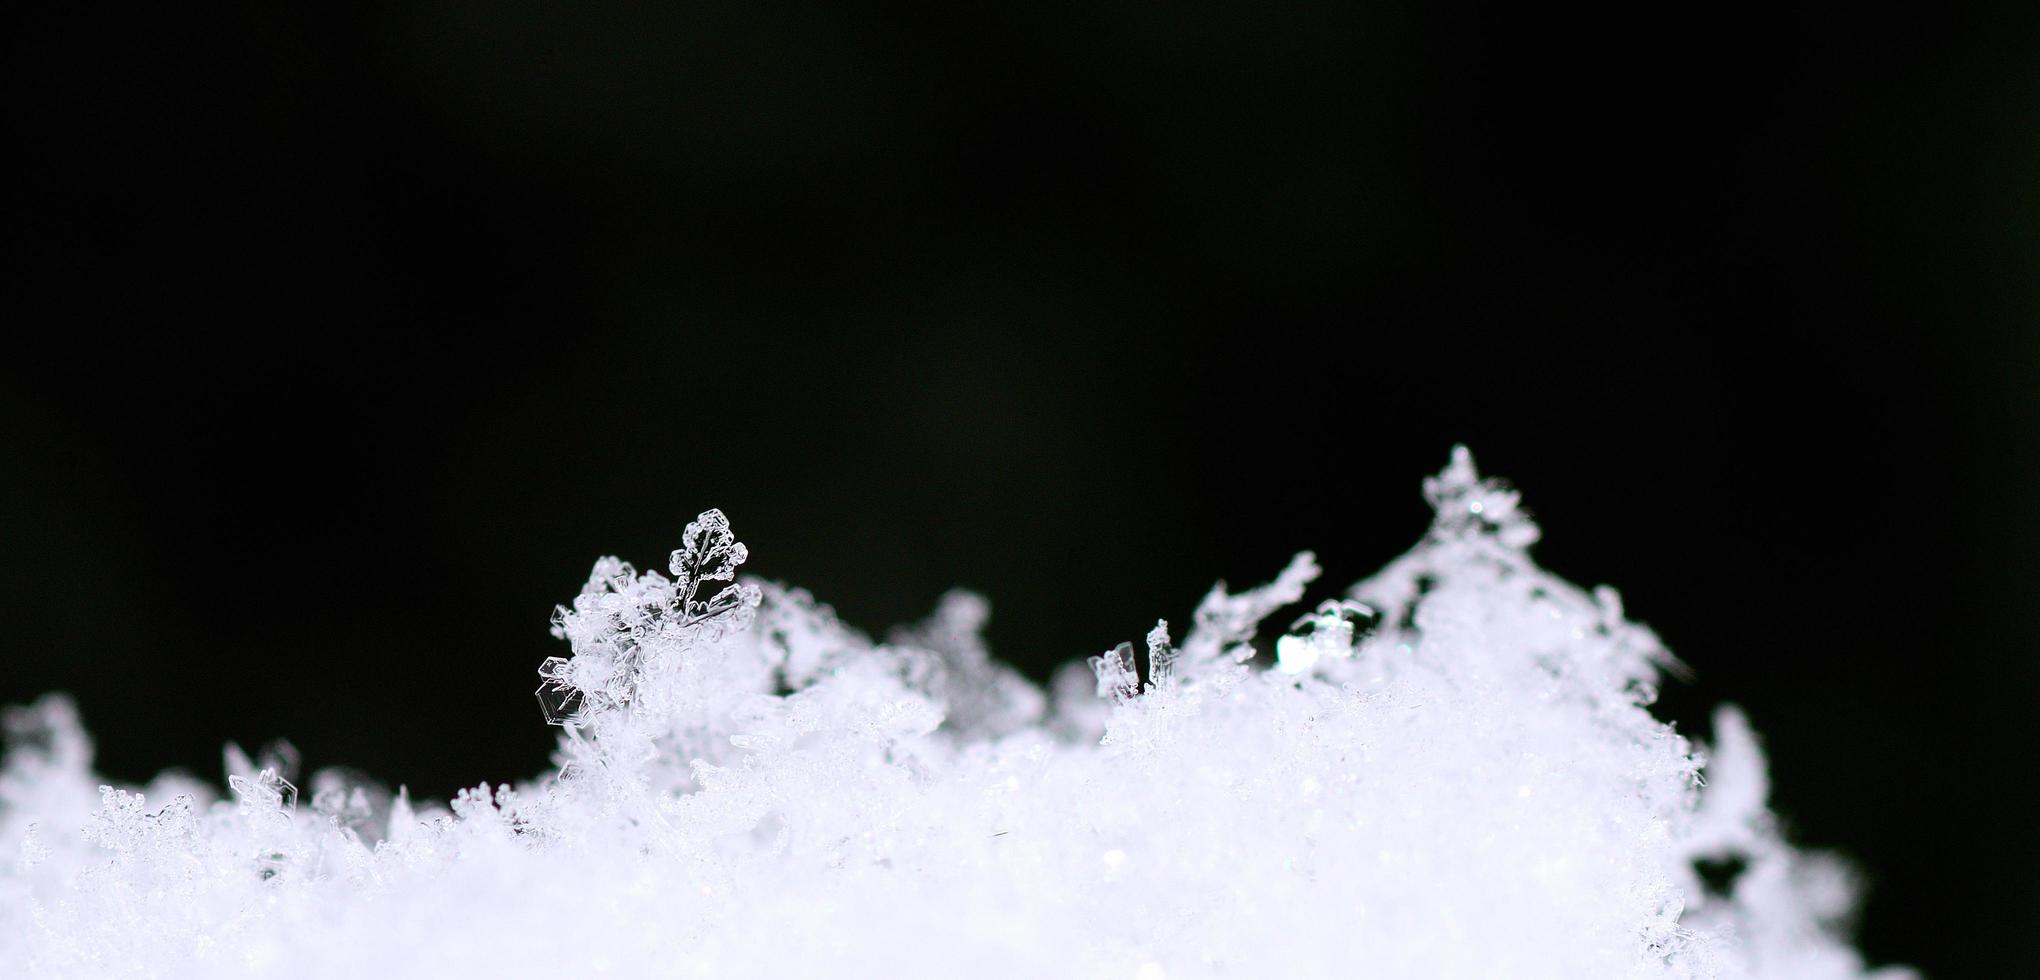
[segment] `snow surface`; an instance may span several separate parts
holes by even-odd
[[[748,555],[719,511],[699,517],[662,575],[606,557],[554,626],[572,652],[541,667],[540,711],[562,728],[552,770],[524,786],[478,786],[442,807],[331,769],[312,776],[303,798],[287,746],[255,759],[228,748],[228,792],[169,774],[140,789],[100,786],[74,707],[59,695],[9,712],[0,793],[0,973],[7,976],[1038,977],[1899,978],[1901,969],[1867,973],[1843,933],[1856,890],[1844,864],[1787,846],[1766,809],[1767,775],[1751,729],[1732,708],[1719,714],[1711,758],[1648,711],[1660,671],[1676,665],[1649,630],[1626,621],[1614,590],[1584,591],[1539,570],[1526,554],[1539,535],[1509,488],[1479,476],[1464,448],[1424,487],[1437,519],[1410,553],[1268,637],[1261,621],[1302,599],[1318,568],[1301,554],[1270,584],[1237,593],[1215,586],[1179,638],[1169,625],[1058,675],[1049,696],[985,650],[986,600],[952,592],[927,621],[873,642],[802,591],[737,576]],[[1277,659],[1255,661],[1257,633]]]

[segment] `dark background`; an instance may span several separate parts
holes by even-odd
[[[958,583],[992,596],[994,648],[1035,676],[1185,614],[1212,580],[1262,581],[1297,548],[1318,549],[1331,591],[1399,553],[1425,525],[1418,485],[1458,440],[1522,488],[1547,529],[1542,559],[1583,583],[1611,582],[1699,673],[1664,709],[1697,734],[1717,700],[1739,700],[1769,739],[1781,808],[1800,841],[1857,855],[1872,878],[1863,947],[1943,976],[2012,976],[2029,966],[2040,892],[2034,825],[2040,635],[2040,137],[2040,18],[1703,8],[1570,12],[1539,5],[1220,4],[891,7],[450,2],[337,11],[165,9],[17,25],[11,33],[5,480],[0,482],[0,701],[74,691],[112,777],[139,780],[168,765],[215,773],[221,743],[291,737],[312,766],[346,762],[428,795],[538,772],[551,742],[532,697],[552,603],[569,599],[599,553],[657,567],[697,510],[726,508],[761,574],[806,586],[870,630],[919,616]]]

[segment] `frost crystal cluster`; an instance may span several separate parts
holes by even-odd
[[[1626,621],[1614,590],[1584,591],[1539,570],[1526,553],[1539,535],[1511,490],[1478,476],[1463,448],[1425,488],[1437,518],[1415,549],[1333,599],[1302,603],[1318,567],[1303,553],[1266,586],[1206,594],[1188,625],[1159,624],[1144,638],[1063,670],[1047,693],[991,658],[981,637],[987,602],[961,591],[943,598],[929,619],[875,640],[846,626],[806,592],[737,575],[748,554],[715,510],[689,525],[665,575],[606,558],[553,626],[571,653],[542,665],[539,708],[561,730],[553,770],[524,785],[477,786],[441,807],[341,771],[314,773],[301,794],[292,752],[228,753],[227,793],[172,775],[135,789],[100,786],[73,707],[60,697],[9,711],[0,803],[0,973],[7,976],[1066,977],[1850,978],[1869,975],[1842,935],[1854,888],[1844,865],[1788,847],[1767,812],[1765,767],[1743,718],[1725,710],[1705,751],[1648,712],[1659,673],[1675,664],[1650,631]]]

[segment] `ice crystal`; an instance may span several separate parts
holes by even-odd
[[[1661,672],[1677,665],[1651,632],[1626,620],[1613,589],[1582,590],[1539,570],[1527,553],[1539,534],[1514,490],[1479,475],[1463,448],[1423,487],[1437,514],[1418,546],[1374,576],[1286,621],[1269,670],[1255,663],[1267,618],[1303,601],[1319,567],[1303,553],[1265,586],[1211,589],[1179,642],[1167,624],[1056,674],[1052,699],[988,653],[984,598],[954,591],[925,620],[872,641],[802,590],[738,576],[750,554],[717,510],[688,525],[664,575],[605,557],[553,625],[568,651],[540,665],[539,704],[559,733],[553,768],[527,784],[473,786],[440,808],[341,769],[311,774],[309,806],[297,805],[297,754],[281,743],[255,758],[228,747],[227,791],[171,774],[143,787],[100,786],[74,709],[59,697],[7,712],[0,812],[0,974],[43,977],[465,975],[1040,977],[1372,976],[1857,978],[1870,975],[1841,936],[1855,888],[1845,865],[1788,846],[1767,810],[1765,766],[1747,722],[1724,708],[1706,753],[1648,711]]]
[[[1364,604],[1348,600],[1328,599],[1314,611],[1299,618],[1292,626],[1291,631],[1277,642],[1278,669],[1286,673],[1296,674],[1310,671],[1320,657],[1328,656],[1344,659],[1353,656],[1355,640],[1371,632],[1378,618],[1374,610]]]
[[[704,512],[684,529],[683,547],[671,553],[671,580],[651,571],[639,575],[630,564],[611,557],[601,560],[572,606],[555,609],[554,635],[569,641],[573,658],[549,658],[540,668],[542,683],[536,694],[547,722],[561,726],[584,722],[589,715],[616,711],[651,696],[654,710],[662,703],[667,680],[691,651],[712,646],[725,632],[745,629],[762,598],[757,585],[729,584],[704,597],[701,587],[712,582],[732,582],[749,552],[736,538],[720,510]]]

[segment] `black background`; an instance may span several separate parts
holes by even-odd
[[[1262,581],[1297,548],[1320,552],[1329,593],[1400,552],[1425,525],[1417,483],[1464,440],[1487,469],[1516,480],[1547,529],[1540,557],[1583,583],[1611,582],[1699,675],[1667,691],[1664,711],[1701,735],[1714,702],[1738,700],[1769,739],[1780,807],[1798,840],[1855,854],[1871,875],[1863,947],[1943,976],[2012,976],[2027,967],[2040,896],[2034,829],[2040,634],[2040,217],[2040,19],[1700,7],[1575,12],[1538,5],[1219,4],[890,7],[450,2],[353,10],[177,9],[17,25],[9,61],[10,209],[0,700],[74,691],[112,777],[138,780],[167,765],[215,773],[221,743],[291,737],[312,766],[346,762],[428,795],[537,773],[551,743],[531,695],[549,616],[603,552],[657,567],[697,510],[727,509],[760,574],[806,586],[867,629],[918,617],[952,584],[990,594],[994,648],[1035,676],[1185,614],[1212,580]]]

